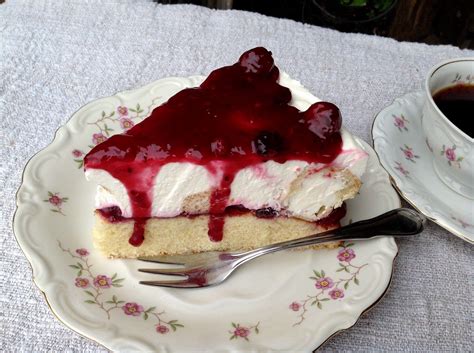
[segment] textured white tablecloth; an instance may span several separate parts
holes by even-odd
[[[30,266],[15,241],[11,226],[15,205],[15,193],[20,184],[22,171],[28,159],[51,141],[56,129],[67,121],[71,114],[89,101],[124,90],[139,87],[162,77],[207,74],[214,68],[234,62],[244,50],[261,44],[273,51],[278,66],[300,81],[319,97],[336,103],[342,109],[345,126],[369,142],[373,115],[399,96],[417,89],[430,66],[445,58],[474,55],[474,51],[462,51],[452,46],[428,46],[423,44],[401,43],[389,39],[357,34],[344,34],[330,30],[238,11],[215,11],[193,6],[162,6],[147,2],[107,1],[100,4],[90,1],[45,2],[7,0],[0,8],[0,225],[1,234],[0,265],[1,306],[0,351],[99,351],[105,349],[66,328],[51,313],[42,295],[32,282]],[[472,351],[473,345],[473,269],[472,247],[431,223],[421,237],[399,242],[400,250],[391,287],[384,299],[351,329],[335,336],[326,343],[321,351]]]

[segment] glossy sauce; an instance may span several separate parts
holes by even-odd
[[[283,163],[289,160],[329,163],[341,152],[342,142],[340,132],[340,112],[332,103],[316,103],[304,113],[289,105],[291,94],[289,89],[278,84],[279,71],[274,64],[270,52],[263,48],[255,48],[243,54],[236,64],[218,69],[212,72],[200,87],[184,89],[155,109],[149,117],[123,134],[115,135],[95,147],[85,158],[85,168],[96,168],[105,170],[122,182],[126,188],[131,202],[133,218],[137,220],[134,233],[130,239],[130,244],[137,246],[143,242],[144,219],[151,217],[152,192],[154,180],[162,165],[173,162],[189,162],[204,166],[215,181],[210,200],[209,236],[212,241],[218,241],[222,239],[227,207],[233,179],[241,169],[270,160]]]
[[[251,214],[258,218],[269,219],[280,217],[279,213],[275,210],[271,208],[264,208],[256,210],[250,210],[241,205],[237,205],[233,206],[227,206],[221,215],[223,218],[228,217],[237,217],[242,215]],[[346,205],[344,202],[339,208],[335,209],[326,217],[315,222],[316,225],[327,229],[339,226],[341,220],[346,214]],[[118,206],[112,206],[96,210],[100,215],[110,223],[118,223],[130,221],[130,219],[122,216],[122,212]],[[133,218],[136,227],[137,224],[145,224],[148,218],[141,219]],[[192,219],[203,215],[195,214],[183,214],[179,217],[184,217]]]

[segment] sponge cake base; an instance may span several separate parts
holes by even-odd
[[[96,222],[93,232],[93,245],[109,258],[135,258],[145,256],[172,255],[193,253],[209,251],[237,251],[248,250],[271,244],[298,238],[326,231],[328,228],[319,226],[315,223],[293,218],[278,217],[270,219],[258,218],[251,214],[227,217],[225,222],[223,239],[219,242],[214,242],[209,239],[208,232],[208,215],[202,215],[193,217],[151,218],[147,221],[145,228],[145,240],[138,248],[129,244],[128,240],[133,231],[134,223],[133,219],[111,223],[97,212],[95,213]],[[333,242],[314,246],[311,248],[319,248],[323,247],[336,248],[341,242]]]

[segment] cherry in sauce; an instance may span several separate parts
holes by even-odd
[[[341,125],[340,112],[336,106],[327,102],[314,103],[305,113],[290,105],[291,93],[289,89],[278,84],[279,70],[274,64],[271,52],[259,47],[245,52],[236,64],[214,70],[199,87],[185,89],[179,92],[162,105],[156,108],[149,117],[123,134],[115,135],[92,149],[85,158],[85,168],[96,168],[106,170],[126,187],[131,202],[133,218],[138,220],[129,243],[139,246],[143,240],[144,219],[151,217],[152,192],[154,180],[162,165],[173,162],[189,162],[204,166],[214,177],[222,171],[223,177],[214,185],[210,202],[209,238],[214,242],[222,239],[225,220],[225,210],[228,204],[233,179],[240,169],[270,160],[280,163],[290,160],[330,163],[341,152],[342,140],[339,132]]]

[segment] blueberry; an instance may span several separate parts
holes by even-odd
[[[256,137],[256,150],[258,154],[265,156],[273,156],[277,154],[283,150],[283,140],[281,136],[275,132],[263,131]]]
[[[262,208],[255,211],[255,216],[258,218],[274,218],[278,216],[279,214],[276,210],[270,207],[266,207],[268,208]]]
[[[121,209],[117,206],[113,206],[104,208],[98,210],[104,218],[105,218],[111,223],[119,222],[123,220],[122,213]]]

